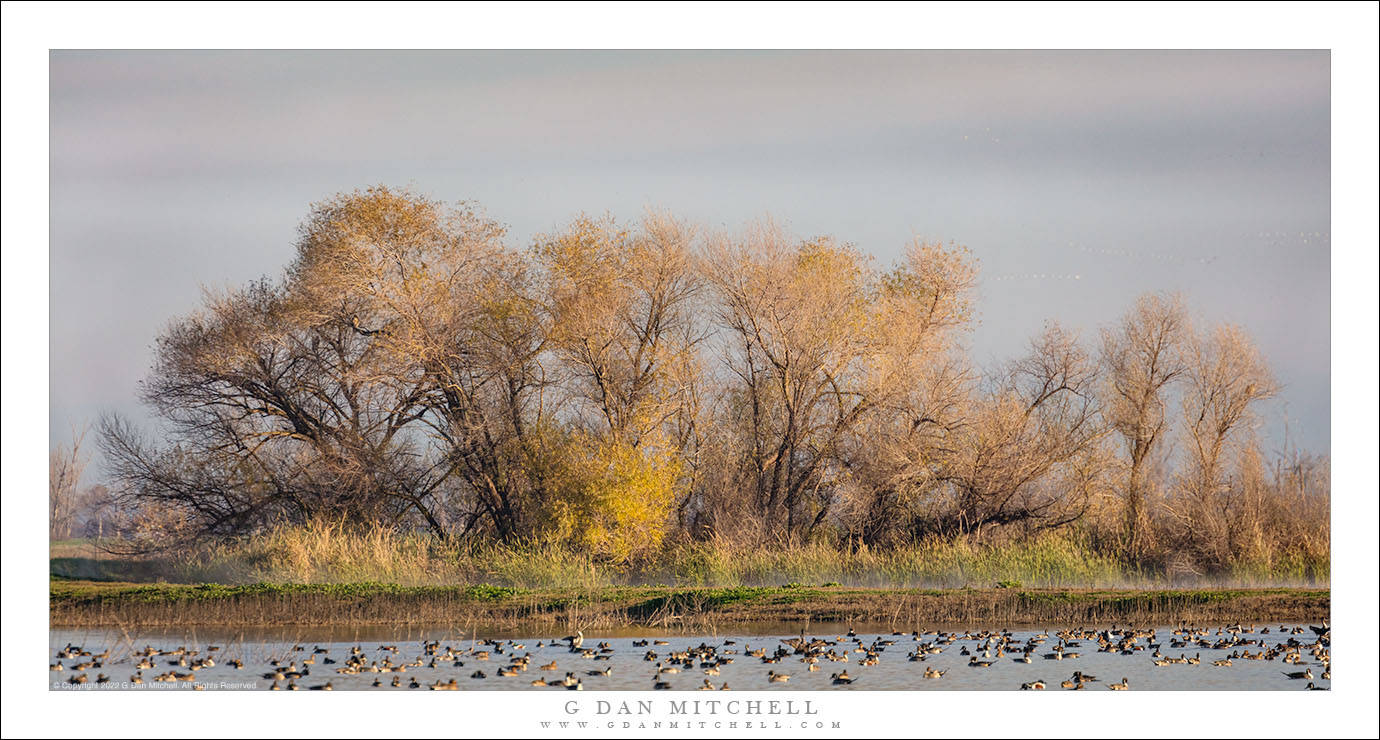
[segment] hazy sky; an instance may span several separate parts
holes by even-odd
[[[971,339],[975,358],[985,364],[1017,354],[1047,319],[1080,329],[1088,340],[1147,290],[1182,290],[1199,319],[1241,323],[1256,337],[1286,388],[1267,410],[1271,449],[1281,442],[1286,403],[1295,442],[1322,452],[1330,448],[1329,371],[1329,54],[1290,52],[54,52],[51,59],[51,436],[55,442],[107,410],[146,420],[136,389],[151,363],[150,346],[167,321],[196,307],[202,286],[234,286],[263,275],[277,276],[292,257],[296,226],[314,201],[371,184],[408,185],[436,199],[478,201],[520,244],[584,211],[632,219],[652,205],[705,225],[733,228],[769,213],[800,238],[829,233],[887,261],[913,236],[967,244],[981,261],[980,323]]]

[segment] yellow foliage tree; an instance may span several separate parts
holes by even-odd
[[[577,548],[609,562],[624,563],[657,550],[665,536],[683,467],[680,457],[662,445],[643,444],[635,446],[612,435],[600,436],[579,432],[557,436],[546,461],[547,479],[553,482],[537,517],[538,539]]]

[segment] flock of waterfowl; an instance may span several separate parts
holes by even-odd
[[[1102,653],[1150,662],[1153,666],[1203,665],[1202,650],[1231,653],[1206,663],[1216,669],[1229,669],[1238,661],[1274,661],[1304,670],[1279,670],[1286,680],[1308,681],[1306,689],[1327,690],[1315,681],[1330,681],[1330,631],[1326,623],[1320,626],[1277,628],[1235,625],[1212,629],[1183,626],[1170,630],[1123,628],[1048,630],[1020,639],[1012,631],[912,631],[862,637],[852,630],[833,637],[792,637],[767,647],[731,639],[674,650],[667,639],[633,639],[630,652],[603,641],[587,646],[582,630],[564,638],[535,641],[535,652],[556,656],[534,667],[534,652],[519,640],[479,639],[466,646],[445,645],[439,640],[422,641],[417,656],[405,660],[398,645],[380,645],[372,651],[356,644],[333,657],[329,647],[295,645],[282,656],[268,659],[260,675],[272,690],[334,690],[334,675],[376,674],[371,687],[452,690],[489,679],[518,679],[530,686],[580,691],[586,687],[610,688],[599,681],[613,676],[615,655],[627,661],[638,655],[647,665],[649,689],[730,690],[722,675],[736,662],[733,679],[749,690],[791,681],[794,672],[819,673],[825,664],[844,664],[830,674],[831,686],[866,685],[867,669],[880,664],[889,649],[913,663],[938,662],[935,657],[950,651],[966,659],[942,669],[932,663],[915,668],[914,675],[940,681],[957,665],[989,670],[1002,662],[1076,661],[1086,653]],[[161,649],[148,646],[112,662],[110,649],[95,654],[69,643],[58,651],[51,672],[71,672],[66,684],[109,684],[112,678],[101,671],[92,679],[89,672],[128,661],[134,665],[127,684],[151,682],[190,682],[196,690],[207,687],[197,673],[217,666],[222,647]],[[1078,691],[1099,683],[1111,690],[1130,690],[1129,679],[1103,683],[1096,677],[1075,669],[1058,687]],[[419,680],[417,672],[464,668],[460,676]],[[1043,678],[1018,682],[1021,690],[1044,690],[1050,685]],[[243,659],[222,660],[222,668],[245,670]],[[746,667],[753,663],[769,667],[755,676]],[[523,688],[516,682],[501,688]]]

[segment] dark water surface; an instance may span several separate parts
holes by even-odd
[[[62,662],[62,670],[49,670],[49,688],[83,690],[261,690],[293,684],[304,690],[330,683],[334,690],[407,691],[415,679],[420,689],[455,678],[459,690],[516,690],[563,691],[563,687],[533,687],[530,682],[540,677],[553,683],[571,672],[585,690],[650,690],[657,679],[657,661],[670,666],[671,654],[704,645],[716,647],[716,656],[734,661],[717,665],[718,675],[707,675],[697,657],[692,668],[676,662],[679,672],[659,675],[674,690],[696,690],[708,679],[713,686],[742,690],[1013,690],[1040,679],[1053,691],[1076,671],[1096,677],[1083,690],[1106,691],[1109,684],[1126,679],[1131,690],[1303,690],[1310,681],[1290,679],[1283,674],[1311,670],[1315,687],[1331,687],[1325,679],[1327,647],[1307,625],[1257,625],[1237,633],[1211,625],[1195,638],[1221,647],[1170,644],[1185,638],[1168,625],[1155,628],[1153,637],[1140,637],[1132,654],[1100,651],[1097,639],[1071,638],[1063,654],[1078,653],[1079,658],[1050,659],[1063,627],[1013,627],[1007,636],[990,627],[957,628],[953,626],[897,635],[876,625],[853,625],[814,623],[806,636],[830,642],[822,648],[848,662],[819,657],[815,672],[794,652],[771,664],[745,653],[763,648],[770,657],[790,638],[800,636],[800,624],[757,624],[714,635],[674,634],[648,629],[591,631],[583,637],[586,650],[606,641],[613,650],[599,660],[571,650],[558,634],[492,630],[469,635],[453,629],[313,628],[107,631],[61,629],[50,632],[50,663]],[[1260,654],[1292,641],[1300,645],[1298,666],[1284,661],[1283,649],[1274,659],[1232,659],[1230,668],[1211,664],[1237,653]],[[195,670],[177,664],[184,655],[153,655],[154,668],[136,668],[146,647],[169,652],[185,646],[188,664],[211,655],[216,665]],[[406,665],[405,671],[339,674],[354,646],[361,648],[366,665]],[[264,678],[274,659],[308,673],[295,679]],[[1154,665],[1155,643],[1163,657],[1200,656],[1200,664]],[[498,670],[524,654],[530,656],[527,668],[510,677],[498,677]],[[1031,663],[1016,662],[1026,644],[1041,633],[1049,636],[1031,652]],[[923,662],[908,659],[918,646],[937,643],[943,652],[925,653]],[[69,644],[90,652],[90,657],[56,658]],[[830,674],[845,672],[856,681],[846,685],[834,685]],[[153,681],[169,672],[194,676],[194,680]],[[769,681],[768,671],[791,676],[788,682]],[[970,667],[973,656],[994,662],[988,667]],[[941,679],[924,678],[926,669],[945,671]],[[424,655],[426,642],[440,642],[434,655]],[[869,647],[876,654],[876,665],[863,665]],[[85,673],[89,682],[75,685],[70,680]],[[99,673],[109,677],[108,683],[96,684]],[[657,652],[657,660],[645,660],[648,650]],[[996,639],[1007,646],[999,658]],[[488,660],[479,659],[475,651],[488,651]],[[242,670],[230,665],[236,659],[244,661]],[[75,668],[94,659],[101,665]],[[443,660],[448,647],[458,655]],[[662,639],[670,644],[639,644]],[[589,675],[609,668],[610,675]],[[144,684],[130,682],[139,673]],[[554,660],[556,669],[541,669]]]

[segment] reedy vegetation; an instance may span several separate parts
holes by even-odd
[[[533,589],[593,589],[647,584],[683,587],[778,587],[783,585],[918,588],[1156,588],[1167,584],[1160,572],[1132,570],[1113,556],[1097,554],[1077,531],[1062,531],[998,545],[974,543],[968,538],[926,540],[883,547],[840,548],[820,541],[781,549],[746,547],[715,537],[704,541],[668,542],[642,560],[617,564],[595,556],[587,550],[552,543],[445,540],[423,531],[403,532],[381,526],[362,530],[334,522],[314,522],[304,525],[282,525],[254,535],[205,542],[167,558],[146,555],[137,559],[92,560],[79,558],[54,558],[53,573],[64,578],[144,582],[251,584],[344,584],[375,583],[415,586],[482,584]],[[1195,580],[1174,585],[1256,587],[1274,585],[1303,586],[1327,581],[1328,561],[1299,558],[1241,563],[1211,581]]]
[[[103,420],[101,442],[136,542],[199,543],[204,562],[311,580],[491,579],[522,585],[650,578],[719,585],[837,580],[958,585],[1017,577],[1042,585],[1097,584],[1173,574],[1273,576],[1327,578],[1327,463],[1299,455],[1267,471],[1253,434],[1253,406],[1278,392],[1264,360],[1241,329],[1221,326],[1197,333],[1177,296],[1145,296],[1089,350],[1072,331],[1049,325],[1023,357],[981,374],[963,351],[977,266],[962,248],[916,242],[888,269],[831,237],[796,242],[768,221],[737,235],[702,232],[660,213],[631,226],[582,216],[523,250],[505,245],[502,228],[468,205],[455,208],[383,187],[336,197],[311,209],[285,277],[206,298],[202,311],[174,321],[160,338],[144,398],[165,423],[165,442],[151,441],[117,418]],[[1177,430],[1185,448],[1169,454]]]

